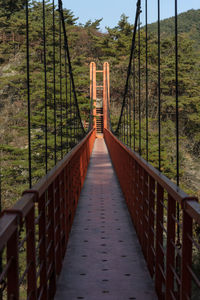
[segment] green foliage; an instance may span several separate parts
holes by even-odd
[[[18,12],[24,8],[26,1],[27,0],[10,0],[4,1],[6,0],[0,0],[0,5],[1,9],[0,10],[0,18],[6,16],[8,18],[10,18],[12,14],[16,14],[14,13]]]
[[[187,37],[193,41],[195,41],[195,48],[200,46],[200,27],[199,23],[200,17],[200,9],[198,10],[191,9],[185,13],[182,13],[178,15],[178,29],[179,33],[185,33]],[[160,27],[162,32],[167,36],[172,35],[174,35],[174,18],[172,17],[161,21]],[[152,23],[149,29],[152,33],[157,33],[157,23]]]
[[[101,29],[100,28],[100,24],[103,19],[103,18],[99,19],[98,19],[93,22],[90,20],[89,20],[85,23],[84,28],[91,28],[97,30]]]
[[[0,132],[2,168],[3,174],[3,206],[7,207],[19,197],[23,189],[27,188],[28,182],[28,149],[27,124],[26,60],[25,15],[24,0],[12,1],[6,1],[0,0],[0,32],[3,38],[0,43],[0,72],[1,76],[0,87],[1,97],[0,108],[1,114],[0,119],[1,127]],[[77,19],[70,10],[65,9],[64,14],[76,88],[83,123],[88,123],[90,107],[89,92],[89,65],[91,61],[95,62],[100,70],[104,61],[109,61],[111,73],[111,121],[114,129],[117,123],[123,96],[132,37],[133,25],[129,23],[128,17],[123,14],[115,28],[107,28],[107,33],[101,33],[99,30],[102,19],[98,19],[93,22],[89,20],[85,25],[76,26]],[[181,145],[195,155],[199,156],[200,142],[200,115],[199,92],[200,82],[198,53],[200,53],[199,40],[199,11],[190,11],[179,16],[179,27],[181,34],[179,34],[179,86]],[[48,117],[48,170],[54,166],[54,141],[56,137],[57,161],[76,144],[81,132],[79,128],[74,132],[72,126],[76,120],[76,112],[73,98],[70,94],[70,85],[69,78],[65,79],[65,58],[62,44],[62,66],[61,87],[60,89],[59,48],[59,15],[56,10],[56,136],[54,129],[53,64],[52,11],[52,3],[46,0],[47,87]],[[45,144],[45,131],[44,122],[45,118],[44,97],[44,63],[42,32],[43,28],[42,11],[42,3],[37,1],[30,1],[29,19],[30,23],[30,63],[31,97],[31,127],[33,184],[45,174],[44,154]],[[162,122],[161,126],[162,134],[162,151],[161,155],[163,172],[175,181],[175,141],[174,137],[175,129],[175,69],[173,24],[174,20],[170,19],[161,22],[161,62]],[[158,113],[157,96],[157,41],[155,24],[149,25],[148,49],[149,71],[149,161],[157,168],[158,150],[158,142],[157,117]],[[145,124],[145,31],[141,29],[141,65],[142,153],[146,157]],[[135,138],[136,150],[138,149],[138,90],[136,96],[136,134]],[[136,85],[138,85],[138,74],[136,74]],[[181,157],[184,162],[184,154],[182,150]],[[66,82],[69,89],[66,94]],[[190,21],[192,25],[188,27]],[[136,57],[138,51],[136,47]],[[61,146],[62,139],[63,151]]]

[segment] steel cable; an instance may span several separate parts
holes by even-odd
[[[141,58],[140,54],[141,56],[140,50],[141,52],[140,41],[140,17],[139,15],[138,22],[138,106],[139,112],[138,110],[139,118],[139,155],[141,155],[141,146],[142,148],[141,141]]]
[[[64,37],[64,47],[66,51],[67,55],[68,64],[70,77],[71,79],[72,90],[74,98],[74,100],[77,111],[78,118],[81,126],[81,129],[84,135],[86,133],[82,123],[80,112],[78,104],[76,92],[74,80],[71,63],[70,55],[68,45],[68,41],[66,31],[64,16],[63,11],[62,4],[62,0],[58,0],[59,4],[59,10],[61,18],[62,25]]]
[[[178,87],[179,87],[178,68],[178,15],[177,0],[175,0],[175,72],[176,92],[176,171],[177,181],[177,185],[178,187],[180,183],[179,174],[179,95],[179,91]],[[179,203],[177,203],[177,219],[178,223],[177,232],[177,243],[180,244],[180,225],[179,227],[180,221],[180,210]]]
[[[31,147],[31,119],[30,100],[30,64],[29,45],[29,11],[28,0],[26,0],[26,54],[27,72],[27,99],[28,117],[28,155],[29,173],[29,188],[33,187],[32,186],[32,166]]]
[[[148,163],[148,153],[149,149],[148,144],[148,136],[149,132],[148,125],[148,7],[147,0],[145,0],[145,33],[146,52],[146,159]]]
[[[56,109],[57,111],[56,102],[56,70],[55,63],[56,65],[55,52],[55,17],[55,0],[53,0],[53,15],[52,13],[53,19],[53,90],[54,108],[54,163],[56,166],[57,160],[57,114]]]
[[[131,70],[133,55],[135,47],[135,40],[137,27],[138,21],[139,16],[141,12],[141,0],[138,0],[137,3],[136,15],[135,20],[133,33],[131,49],[130,53],[129,66],[128,64],[127,76],[126,81],[124,94],[123,99],[122,106],[118,123],[117,127],[115,131],[115,134],[118,135],[120,126],[121,126],[122,118],[126,101],[127,94],[128,92],[128,88],[129,78],[131,74]]]
[[[65,110],[66,126],[66,149],[68,153],[68,125],[67,127],[68,123],[67,125],[68,121],[68,83],[67,68],[67,62],[66,51],[65,54],[65,88],[66,98],[65,107],[66,105]]]
[[[60,93],[60,136],[61,150],[61,158],[63,158],[63,130],[62,132],[63,126],[63,111],[62,94],[62,40],[61,36],[62,32],[61,27],[61,15],[59,18],[59,75]]]
[[[158,157],[158,168],[160,172],[161,170],[161,95],[160,78],[160,0],[158,0],[158,23],[157,21],[158,29]]]
[[[45,0],[43,0],[43,46],[44,64],[44,88],[45,106],[45,170],[47,175],[48,169],[48,156],[47,149],[48,148],[47,141],[47,74],[46,57],[46,23],[45,6]]]

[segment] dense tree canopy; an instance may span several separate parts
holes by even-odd
[[[3,161],[2,165],[3,175],[2,181],[4,206],[9,206],[27,186],[28,171],[27,166],[27,114],[26,91],[25,12],[23,0],[8,1],[0,0],[0,73],[1,77],[0,88],[1,98],[0,107],[1,117],[0,142]],[[89,21],[84,24],[76,25],[78,18],[69,10],[65,8],[64,12],[77,93],[82,117],[87,123],[89,119],[89,63],[94,60],[100,69],[104,61],[109,61],[111,72],[111,93],[112,101],[111,106],[113,127],[116,126],[121,106],[123,95],[132,37],[133,25],[129,23],[128,17],[123,14],[115,28],[107,28],[107,33],[103,33],[99,30],[101,19]],[[186,154],[199,160],[200,152],[200,103],[199,99],[200,91],[199,57],[200,47],[197,38],[200,30],[199,11],[193,11],[180,15],[181,32],[179,36],[179,84],[182,176],[182,180],[187,189],[190,184],[184,177],[185,160]],[[37,1],[31,1],[30,21],[31,93],[31,116],[33,148],[33,165],[34,183],[44,174],[44,125],[44,91],[42,24],[42,3]],[[175,89],[174,44],[173,17],[162,24],[161,49],[161,89],[162,111],[162,158],[163,172],[169,177],[175,180],[174,153],[175,141],[174,137],[175,129]],[[149,34],[148,38],[149,46],[149,97],[150,107],[149,111],[150,127],[150,162],[156,166],[157,154],[157,116],[158,112],[157,97],[157,39],[154,24],[149,26]],[[53,117],[53,108],[52,104],[53,82],[52,31],[52,2],[46,2],[47,55],[48,103],[48,116],[49,124]],[[142,112],[143,148],[145,144],[144,139],[145,121],[145,33],[142,27],[141,32],[141,46]],[[56,22],[56,91],[60,93],[59,80],[59,48],[58,22]],[[48,151],[49,159],[53,161],[53,129],[49,125],[48,132],[49,146]],[[189,26],[191,19],[198,19],[196,26]],[[62,70],[64,70],[65,59],[62,51]],[[138,51],[136,47],[135,53],[136,61]],[[62,74],[62,82],[64,86],[65,79]],[[56,20],[60,19],[57,11]],[[64,87],[62,91],[65,100]],[[61,133],[58,131],[58,141]],[[169,147],[173,151],[168,151]],[[53,162],[49,167],[53,166]]]

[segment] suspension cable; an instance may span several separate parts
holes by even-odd
[[[125,127],[125,142],[127,146],[128,144],[128,95],[127,98],[126,104],[125,108],[126,106],[125,115],[126,120]]]
[[[46,29],[45,22],[46,24],[45,6],[45,0],[43,0],[43,46],[44,64],[44,87],[45,105],[45,170],[47,175],[48,168],[47,147],[48,147],[47,142],[47,74],[46,57]]]
[[[146,160],[148,163],[148,153],[149,149],[148,144],[148,130],[149,132],[148,125],[149,127],[148,122],[148,7],[147,0],[145,2],[145,19],[146,27],[145,25],[146,31],[145,29],[146,37],[145,35],[146,47]]]
[[[75,133],[76,119],[76,113],[75,100],[73,96],[73,107],[72,105],[73,109],[73,135],[74,145],[75,143]]]
[[[131,47],[130,58],[127,73],[127,78],[126,80],[125,89],[124,93],[122,106],[120,115],[117,127],[115,131],[116,136],[117,135],[121,124],[123,112],[124,110],[126,99],[127,94],[128,90],[128,85],[129,79],[131,72],[131,68],[133,56],[133,54],[135,47],[135,40],[137,28],[138,20],[139,16],[141,12],[141,0],[138,0],[137,3],[137,7],[135,21],[133,34],[132,41],[132,45]]]
[[[160,0],[158,0],[158,155],[159,157],[158,162],[158,166],[159,172],[161,169],[161,96],[160,79]]]
[[[141,70],[140,67],[141,69],[141,64],[140,49],[141,51],[140,42],[140,17],[139,15],[138,22],[138,97],[139,113],[139,155],[141,155]]]
[[[132,115],[132,111],[131,100],[131,94],[129,97],[129,141],[130,139],[129,144],[130,142],[129,146],[131,149],[132,137],[132,117],[131,119]]]
[[[71,76],[70,79],[70,143],[72,143],[72,89]]]
[[[133,56],[133,121],[134,129],[133,127],[134,133],[133,131],[134,139],[133,148],[135,152],[136,139],[136,135],[135,137],[136,131],[136,97],[135,86],[136,88],[135,79],[135,59]]]
[[[64,38],[64,46],[67,53],[68,62],[69,68],[69,72],[71,80],[73,94],[78,116],[80,124],[81,124],[81,128],[84,134],[85,132],[85,130],[82,123],[80,112],[78,104],[76,92],[74,80],[71,63],[70,55],[68,45],[68,41],[66,32],[64,16],[63,11],[62,4],[62,0],[58,0],[59,2],[59,10],[61,18],[63,30]]]
[[[57,111],[56,102],[56,70],[55,63],[56,65],[55,52],[55,0],[53,0],[53,90],[54,108],[54,163],[56,166],[57,160],[57,123],[56,125],[57,121],[56,114],[57,114],[56,109]]]
[[[29,13],[28,0],[26,0],[26,51],[27,69],[27,94],[28,112],[28,152],[29,170],[29,188],[33,187],[32,186],[32,169],[31,150],[31,120],[30,101],[30,64],[29,45]]]
[[[178,82],[178,18],[177,13],[178,15],[177,8],[177,0],[175,0],[175,63],[176,89],[176,157],[177,171],[176,169],[177,175],[177,186],[179,186],[179,107]]]
[[[59,16],[59,74],[60,92],[60,134],[61,152],[61,158],[63,158],[63,131],[62,133],[63,122],[62,118],[63,112],[62,93],[62,40],[61,35],[62,31],[61,26],[61,16]]]
[[[177,0],[175,0],[175,69],[176,93],[176,166],[177,186],[179,186],[179,142],[179,94],[178,96],[179,91],[178,87],[179,87],[178,68],[178,17]],[[177,203],[177,219],[178,223],[177,232],[177,242],[180,246],[180,225],[179,227],[180,221],[180,210],[179,203]]]
[[[66,116],[66,147],[68,153],[68,128],[67,124],[68,116],[68,83],[67,68],[67,63],[66,50],[65,52],[65,84],[66,90],[65,88],[66,96],[66,113],[65,118]]]

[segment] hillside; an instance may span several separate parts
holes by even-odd
[[[8,207],[19,198],[23,189],[27,188],[28,182],[27,115],[26,84],[25,68],[26,64],[25,19],[24,0],[19,0],[14,3],[20,3],[11,14],[4,2],[0,0],[1,4],[0,9],[0,98],[0,142],[2,177],[2,191],[3,207]],[[110,65],[112,123],[115,127],[119,114],[123,95],[131,44],[133,25],[129,23],[126,16],[122,15],[116,27],[108,29],[108,33],[104,34],[99,31],[101,20],[89,21],[84,25],[76,26],[77,17],[67,8],[64,12],[68,36],[72,64],[82,118],[87,122],[89,117],[89,62],[95,61],[98,68],[102,68],[103,61],[108,61]],[[200,10],[183,13],[179,17],[179,26],[182,26],[179,45],[179,68],[180,72],[179,81],[180,118],[181,138],[181,184],[186,191],[199,193],[195,183],[198,177],[196,165],[200,156],[200,107],[199,103],[200,87],[199,58],[196,51],[200,43],[199,32],[199,17]],[[30,17],[31,64],[31,112],[33,164],[33,183],[44,175],[44,157],[43,153],[44,137],[44,94],[43,73],[42,14],[41,3],[33,1]],[[173,17],[161,22],[162,33],[161,40],[161,65],[162,119],[162,170],[170,179],[175,180],[175,124],[174,120],[175,104],[174,71],[174,39],[169,33],[173,27]],[[149,159],[153,165],[157,167],[157,137],[158,133],[157,122],[158,109],[157,100],[157,49],[156,24],[149,25],[151,33],[149,37],[149,133],[150,152]],[[52,42],[52,3],[47,1],[46,5],[48,80],[48,114],[49,122],[53,119],[52,99],[53,95]],[[143,152],[145,147],[145,52],[145,31],[141,30],[141,94],[143,101],[141,110],[142,116],[142,138]],[[60,93],[59,78],[59,37],[57,33],[56,38],[56,89],[58,94]],[[49,145],[48,152],[50,162],[49,167],[53,166],[53,131],[51,126],[48,130]],[[193,173],[189,174],[188,160],[193,169]],[[64,70],[64,56],[62,52],[62,70]],[[60,128],[56,135],[60,142]],[[63,102],[65,98],[64,89],[62,89]],[[138,109],[136,109],[136,121],[138,121]],[[58,122],[58,129],[60,116],[57,112]],[[7,10],[10,17],[5,17]],[[55,13],[58,21],[58,12]],[[137,60],[137,48],[135,57]],[[64,73],[62,79],[64,85]],[[196,176],[194,181],[192,175]]]
[[[200,49],[200,9],[198,10],[191,9],[189,11],[182,13],[178,15],[178,30],[179,34],[183,33],[184,34],[194,42],[196,48]],[[167,35],[173,35],[174,33],[174,17],[170,17],[172,18],[165,19],[161,21],[160,26],[161,29],[161,33],[165,33]],[[153,33],[157,33],[157,23],[153,23],[149,25],[149,31]]]

